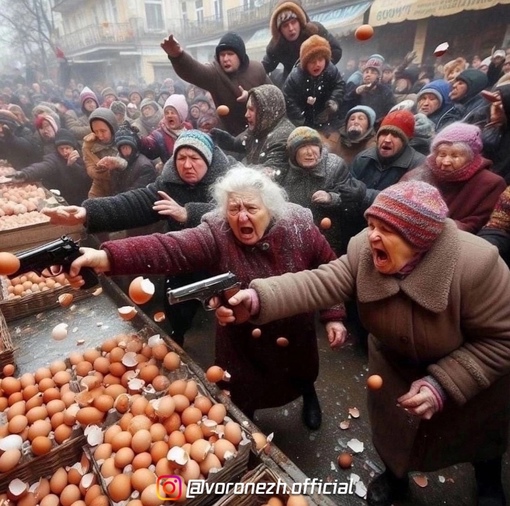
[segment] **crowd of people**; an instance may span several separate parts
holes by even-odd
[[[408,471],[428,471],[466,460],[474,464],[480,504],[506,505],[501,480],[501,458],[507,446],[510,399],[508,395],[510,326],[510,148],[510,50],[498,49],[487,59],[457,57],[432,69],[417,65],[412,50],[399,63],[376,53],[353,63],[337,41],[320,23],[312,21],[297,0],[278,2],[270,19],[271,37],[263,62],[252,61],[239,34],[227,32],[217,44],[213,61],[201,64],[171,35],[160,44],[179,80],[166,79],[161,86],[146,88],[70,84],[64,91],[50,86],[4,88],[0,100],[0,156],[14,168],[13,181],[40,181],[49,188],[57,188],[70,205],[44,211],[54,224],[83,224],[90,233],[104,234],[126,229],[127,238],[104,242],[100,250],[86,248],[71,268],[74,277],[84,265],[111,275],[166,275],[165,290],[230,270],[237,275],[244,289],[229,303],[245,305],[252,319],[236,324],[230,308],[217,308],[216,361],[233,375],[228,387],[234,400],[251,418],[257,409],[279,406],[302,396],[304,423],[313,431],[321,426],[320,400],[314,388],[319,366],[314,313],[318,309],[332,349],[344,344],[348,320],[359,322],[368,334],[369,371],[385,378],[384,395],[369,393],[369,406],[374,443],[387,469],[369,485],[367,500],[373,506],[388,506],[408,491]],[[162,293],[173,340],[182,346],[199,305],[194,301],[171,306]],[[446,451],[443,442],[447,436],[452,451]]]

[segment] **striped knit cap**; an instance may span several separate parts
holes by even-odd
[[[421,251],[427,251],[443,230],[448,211],[447,207],[438,190],[427,183],[419,181],[399,182],[387,188],[379,193],[372,204],[365,212],[365,218],[372,217],[379,219],[393,228],[411,245]]]
[[[289,136],[287,142],[287,148],[290,160],[294,163],[296,163],[296,155],[299,148],[306,145],[315,145],[320,147],[322,152],[323,143],[319,133],[310,127],[302,126],[294,129]]]
[[[214,143],[212,139],[209,135],[198,130],[184,130],[175,141],[173,154],[175,159],[180,148],[190,148],[196,151],[206,162],[209,167],[211,163],[213,155]]]

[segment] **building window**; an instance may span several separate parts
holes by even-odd
[[[203,0],[196,0],[195,3],[196,15],[198,23],[203,23],[204,19],[204,15]]]
[[[185,22],[188,20],[187,7],[187,3],[185,2],[181,2],[181,6],[182,18]]]
[[[145,10],[147,26],[148,30],[164,30],[164,25],[162,7],[162,0],[145,0]]]
[[[214,0],[214,11],[215,19],[218,20],[222,19],[222,0]]]

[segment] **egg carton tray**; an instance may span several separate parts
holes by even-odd
[[[0,369],[3,369],[4,366],[10,364],[14,364],[14,347],[2,309],[0,307],[0,338],[1,336],[0,345]]]
[[[51,477],[58,468],[72,465],[80,460],[86,440],[82,431],[77,429],[72,437],[65,442],[53,448],[49,453],[33,458],[31,452],[27,451],[23,453],[20,463],[10,471],[5,473],[0,474],[0,493],[6,493],[10,482],[16,478],[28,483],[32,483],[44,477]]]
[[[238,481],[241,476],[247,472],[251,448],[251,442],[247,439],[243,439],[239,445],[238,451],[234,457],[228,460],[220,470],[215,473],[211,473],[204,482],[203,493],[192,498],[187,499],[184,501],[179,500],[179,504],[186,506],[212,506],[219,496],[212,491],[215,483],[221,484],[220,489],[227,483]],[[90,460],[95,474],[99,477],[99,483],[105,495],[109,497],[109,501],[111,506],[125,506],[132,500],[139,496],[134,492],[131,497],[124,501],[120,502],[114,502],[109,496],[107,481],[102,477],[99,463],[93,458],[93,450],[87,445],[85,448],[85,452]],[[166,501],[170,504],[174,501],[170,499]],[[209,490],[205,489],[208,485]]]
[[[249,471],[241,478],[240,482],[244,485],[239,488],[239,492],[248,492],[245,494],[231,492],[213,504],[213,506],[260,506],[267,503],[271,497],[276,496],[286,504],[291,491],[291,486],[286,477],[269,468],[263,462],[253,469]]]
[[[60,306],[58,299],[61,294],[70,293],[73,295],[73,301],[78,301],[91,296],[98,287],[77,290],[68,285],[20,297],[9,299],[6,298],[7,288],[7,278],[4,276],[0,276],[0,283],[1,287],[0,294],[0,310],[3,314],[7,322],[22,318],[52,309]]]

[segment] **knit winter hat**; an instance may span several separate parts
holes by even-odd
[[[155,113],[159,110],[161,110],[161,106],[154,100],[150,98],[146,98],[141,101],[140,106],[140,112],[141,110],[142,112],[145,107],[150,106],[153,108]],[[184,119],[186,119],[187,115],[186,116]],[[169,98],[168,96],[167,99]]]
[[[499,197],[497,202],[488,222],[484,228],[494,228],[502,230],[510,233],[510,186],[508,186]]]
[[[483,146],[480,127],[461,122],[454,122],[440,130],[435,136],[431,144],[431,152],[434,152],[441,143],[464,143],[471,149],[474,155],[480,154],[483,148]]]
[[[184,95],[173,94],[167,98],[164,104],[163,111],[168,107],[173,107],[177,112],[182,122],[183,122],[187,119],[189,111],[188,104]]]
[[[378,58],[371,57],[366,63],[363,68],[363,70],[370,68],[375,69],[378,73],[379,75],[383,75],[382,74],[383,61]]]
[[[219,53],[222,51],[230,50],[234,52],[238,57],[241,63],[241,66],[246,66],[249,61],[246,51],[245,44],[242,38],[236,33],[232,32],[228,32],[221,38],[215,50],[216,60],[219,61]]]
[[[281,26],[281,25],[288,21],[292,19],[297,19],[297,14],[293,11],[289,9],[288,9],[281,11],[276,18],[276,25],[279,30]]]
[[[78,149],[78,142],[76,138],[70,130],[64,129],[59,129],[55,135],[54,142],[56,147],[63,146],[70,146],[74,148],[74,149]]]
[[[431,139],[434,135],[435,131],[435,125],[425,114],[421,113],[417,113],[414,117],[415,117],[415,131],[414,136],[417,138],[427,139]]]
[[[451,90],[451,86],[446,80],[442,79],[438,79],[424,85],[420,90],[417,95],[417,103],[424,94],[431,94],[438,98],[440,104],[440,108],[448,102],[449,102],[449,94]]]
[[[126,104],[118,100],[114,100],[110,105],[110,110],[116,114],[125,114],[126,112]]]
[[[326,65],[331,59],[331,48],[329,42],[324,38],[318,35],[312,35],[301,44],[300,53],[300,65],[302,69],[306,69],[307,64],[314,59],[322,57],[326,59]]]
[[[384,117],[376,136],[378,136],[384,133],[389,132],[401,138],[404,143],[407,144],[410,138],[414,137],[415,127],[415,119],[413,113],[407,110],[400,110],[391,112]]]
[[[103,99],[106,99],[106,97],[111,95],[115,97],[115,99],[117,99],[117,95],[113,88],[111,87],[106,87],[101,91],[101,95]]]
[[[488,86],[488,80],[487,75],[483,72],[479,70],[475,69],[467,69],[460,73],[455,79],[455,81],[460,80],[464,81],[467,86],[467,92],[463,99],[469,99],[473,97],[479,93]]]
[[[115,134],[114,140],[115,144],[118,148],[123,145],[127,145],[131,146],[134,150],[139,151],[140,140],[135,130],[134,131],[128,123],[122,123],[119,127]]]
[[[369,130],[374,127],[376,119],[376,113],[371,107],[367,106],[360,105],[352,108],[348,111],[346,115],[345,121],[346,125],[351,115],[357,112],[360,112],[366,115],[369,123]]]
[[[296,154],[300,147],[307,145],[315,145],[320,147],[322,152],[323,143],[319,133],[310,127],[302,126],[294,129],[289,136],[287,142],[287,149],[291,162],[296,163]]]
[[[212,139],[209,135],[198,130],[186,130],[181,133],[175,142],[173,156],[176,157],[179,150],[185,147],[193,149],[199,153],[206,162],[209,167],[211,163],[213,155],[214,143]]]
[[[53,117],[51,115],[47,114],[40,114],[35,118],[34,123],[36,127],[38,130],[42,128],[45,120],[50,126],[51,126],[55,133],[58,131],[59,127],[57,123]]]
[[[13,132],[19,125],[18,119],[16,117],[13,113],[9,111],[4,109],[0,109],[0,124],[8,126]]]
[[[97,107],[99,107],[99,103],[98,99],[96,95],[89,87],[85,86],[80,93],[80,102],[82,107],[82,109],[84,104],[87,99],[91,99],[96,103]]]
[[[407,182],[400,182],[383,190],[378,194],[373,203],[365,212],[365,218],[372,217],[379,219],[393,228],[411,245],[421,251],[428,250],[443,230],[448,212],[447,206],[437,189],[430,184],[420,181],[409,181]]]
[[[272,13],[270,21],[271,37],[275,40],[279,39],[281,35],[279,31],[282,24],[290,18],[282,20],[278,23],[281,14],[289,11],[294,14],[296,19],[299,21],[301,28],[305,27],[309,19],[306,13],[303,9],[299,0],[291,0],[287,1],[279,1]]]

